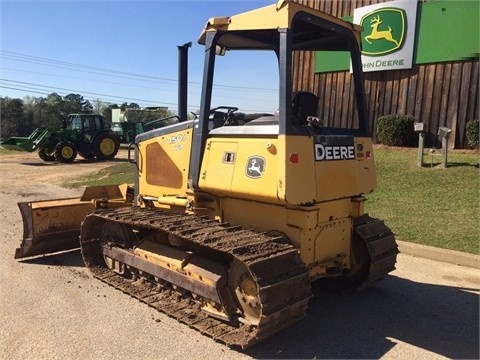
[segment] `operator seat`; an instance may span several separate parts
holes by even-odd
[[[292,92],[291,120],[292,124],[297,125],[307,125],[307,118],[310,116],[316,116],[319,99],[316,95],[310,92],[302,91]],[[258,118],[245,123],[251,125],[271,125],[278,124],[278,114],[274,115],[262,114],[264,115]]]
[[[297,125],[307,125],[307,116],[316,116],[319,98],[314,94],[310,92],[303,91],[293,92],[292,99],[292,124]]]
[[[219,111],[215,111],[213,115],[211,120],[213,123],[213,129],[219,127],[223,126],[225,122],[225,115],[224,113]]]

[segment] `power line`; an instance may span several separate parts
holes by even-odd
[[[51,77],[51,76],[79,80],[85,80],[85,78],[49,73],[34,71],[25,70],[17,69],[13,68],[3,67],[3,70],[8,70],[12,71],[19,72],[34,74],[43,75]],[[139,88],[148,89],[158,90],[160,88],[151,86],[139,85],[128,83],[122,83],[95,79],[94,82],[109,84],[114,85],[119,85]],[[171,89],[166,89],[162,86],[162,91],[177,92],[177,88]],[[176,85],[175,83],[171,85]]]
[[[158,81],[158,80],[170,82],[176,82],[176,79],[163,78],[150,75],[137,74],[133,73],[107,69],[91,66],[72,63],[68,62],[45,58],[22,54],[1,50],[0,51],[0,56],[7,59],[18,61],[59,68],[61,68],[79,71],[118,77],[120,75],[123,77],[127,76],[150,81]]]
[[[6,58],[12,60],[30,63],[57,68],[63,68],[74,71],[80,71],[97,75],[99,74],[118,78],[145,81],[157,83],[164,82],[168,85],[173,85],[177,83],[177,80],[147,75],[108,69],[58,60],[40,57],[8,51],[0,50],[0,57]],[[149,104],[146,106],[170,106],[175,108],[178,105],[174,103],[161,102],[139,98],[130,98],[116,95],[86,91],[82,91],[69,88],[49,86],[49,85],[28,82],[24,82],[7,79],[3,79],[7,86],[0,86],[6,89],[20,91],[29,91],[40,94],[48,94],[48,91],[62,92],[64,91],[100,97],[114,103],[118,101],[139,102]],[[233,94],[229,95],[229,91],[246,92],[250,94],[256,92],[263,92],[267,93],[274,92],[276,97],[278,93],[277,89],[260,88],[217,84],[214,84],[215,99],[251,100],[252,96],[246,97],[238,96]],[[35,73],[42,75],[77,79],[80,80],[127,86],[131,88],[135,87],[149,89],[155,89],[165,92],[175,92],[178,91],[165,86],[155,87],[140,85],[131,83],[127,84],[103,80],[98,76],[94,79],[81,78],[72,76],[16,69],[11,69],[14,71],[19,71]],[[198,98],[201,93],[189,90],[188,94]],[[195,82],[188,82],[195,87],[199,87],[201,83]],[[246,109],[241,111],[264,112],[264,110],[248,110]],[[189,105],[188,107],[198,109],[198,105],[194,106]],[[16,88],[12,89],[14,83]],[[7,69],[3,66],[2,70]]]
[[[28,91],[40,94],[48,95],[53,91],[65,92],[100,96],[104,99],[108,98],[108,102],[116,103],[119,100],[130,102],[140,102],[144,104],[148,104],[147,106],[163,106],[167,106],[177,107],[177,103],[160,102],[152,100],[125,97],[114,95],[91,92],[80,90],[57,87],[40,84],[25,82],[2,78],[0,78],[0,81],[7,82],[8,86],[0,84],[0,88],[2,88],[20,91]],[[216,95],[216,98],[225,98],[246,99],[241,97],[236,97],[221,95]],[[254,112],[267,112],[264,110],[258,110],[246,109],[243,111]],[[187,105],[189,108],[194,110],[198,109],[198,106]],[[17,88],[12,88],[11,82],[12,83],[16,84]],[[20,85],[23,88],[19,88]],[[112,100],[113,98],[117,100]]]
[[[52,93],[51,90],[44,90],[32,87],[25,86],[21,87],[17,86],[16,87],[10,86],[6,86],[0,83],[0,88],[12,90],[17,91],[26,92],[48,96]],[[104,98],[102,99],[90,97],[90,98],[82,96],[83,98],[91,102],[95,102],[99,100],[107,104],[118,104],[118,99],[124,100],[120,102],[132,102],[132,99],[124,97],[117,97],[117,100],[109,98]],[[161,106],[165,103],[153,102],[146,100],[137,100],[137,104],[142,107]],[[271,110],[245,109],[241,109],[242,112],[261,113],[267,112],[271,112]],[[188,111],[193,112],[199,110],[199,105],[187,105]],[[69,95],[61,92],[58,94],[64,97],[64,96]],[[81,92],[75,91],[74,92],[78,94]]]
[[[177,79],[166,78],[129,72],[114,70],[62,61],[23,54],[2,50],[0,50],[0,57],[6,58],[12,60],[59,68],[62,68],[71,70],[117,77],[119,76],[124,77],[135,78],[142,81],[156,82],[161,81],[172,83],[176,83]],[[265,91],[269,92],[278,91],[278,89],[239,86],[219,84],[214,85],[219,88],[240,90],[252,92],[253,91]],[[197,82],[193,82],[189,81],[189,84],[196,86],[201,86],[201,84]]]
[[[108,97],[112,98],[125,99],[125,97],[123,97],[112,95],[97,93],[85,91],[79,91],[77,90],[50,86],[38,84],[19,81],[12,80],[8,79],[0,78],[0,81],[4,81],[4,82],[20,84],[22,86],[28,86],[41,87],[49,89],[67,91],[67,92],[82,93],[91,95]],[[152,100],[140,99],[134,98],[130,98],[130,100],[148,102],[155,102]],[[177,104],[171,103],[164,103],[162,104],[169,105],[175,105]]]
[[[38,89],[26,87],[19,87],[5,86],[0,84],[0,88],[8,89],[16,91],[21,91],[23,92],[28,91],[29,93],[33,93],[43,95],[49,95],[52,93],[48,91],[41,91],[41,89]],[[94,103],[99,100],[106,104],[117,104],[120,103],[116,100],[106,98],[102,99],[89,97],[83,97],[84,99]],[[149,103],[138,102],[137,104],[141,106],[141,107],[162,106],[160,103],[153,103],[149,102]],[[188,105],[189,111],[194,111],[198,110],[198,106],[194,106]],[[131,102],[129,98],[124,98],[122,103],[125,102]],[[66,95],[58,94],[64,97]]]
[[[160,88],[159,87],[143,86],[132,84],[121,83],[101,80],[98,79],[93,81],[95,82],[116,85],[120,85],[145,89],[157,90],[161,90],[163,92],[171,92],[178,93],[178,88],[173,89],[169,89],[164,87]],[[4,70],[8,70],[26,73],[30,73],[35,74],[51,76],[66,78],[80,80],[86,80],[83,78],[78,77],[63,75],[55,74],[39,72],[9,68],[3,68]],[[240,97],[236,96],[232,96],[224,95],[224,92],[222,92],[222,95],[216,95],[216,97],[223,98],[231,98],[244,100],[248,100],[249,98]],[[200,93],[193,91],[189,91],[189,94],[200,95]],[[214,88],[218,87],[214,85]],[[244,89],[247,90],[247,88]]]

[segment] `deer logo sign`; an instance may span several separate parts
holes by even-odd
[[[371,21],[371,26],[372,30],[370,35],[369,35],[364,38],[369,44],[373,43],[369,40],[373,40],[384,39],[388,41],[393,42],[398,46],[400,44],[393,38],[392,34],[392,30],[390,26],[388,26],[388,30],[380,31],[378,30],[378,26],[383,23],[382,22],[380,16],[374,17]]]
[[[384,55],[396,51],[402,47],[405,38],[406,28],[406,18],[404,9],[392,8],[383,8],[365,15],[362,19],[360,25],[364,27],[362,35],[362,45],[363,49],[362,54],[371,56]]]

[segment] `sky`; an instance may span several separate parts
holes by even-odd
[[[0,97],[21,98],[28,96],[43,97],[54,92],[62,96],[72,93],[79,94],[91,102],[98,100],[112,104],[137,103],[142,107],[153,106],[166,106],[173,111],[177,111],[178,46],[192,41],[188,56],[189,62],[188,111],[199,110],[204,54],[203,47],[196,42],[208,19],[212,17],[233,15],[275,3],[276,0],[202,0],[100,1],[44,1],[0,0]],[[236,51],[216,60],[215,85],[212,106],[237,106],[241,112],[274,112],[278,107],[278,69],[275,54],[268,52],[242,52]]]

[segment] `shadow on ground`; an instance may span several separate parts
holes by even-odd
[[[19,261],[26,264],[47,265],[52,266],[81,267],[85,267],[85,265],[80,252],[80,249],[76,249],[72,250],[66,251],[60,253],[43,255],[33,258],[22,260]]]
[[[255,358],[343,358],[381,358],[400,341],[448,358],[479,359],[479,296],[454,287],[419,283],[389,275],[386,279],[372,288],[359,293],[343,295],[326,290],[313,283],[312,289],[314,296],[310,301],[307,317],[245,352]]]
[[[312,284],[313,297],[310,301],[306,317],[262,342],[241,352],[257,359],[299,359],[328,358],[333,359],[364,358],[373,359],[382,357],[400,341],[447,358],[479,359],[479,296],[466,290],[479,290],[419,283],[393,276],[387,276],[384,280],[366,291],[350,294],[341,294],[324,289],[316,283]],[[45,256],[23,262],[55,266],[84,266],[80,252],[76,250],[57,255]]]
[[[111,163],[129,162],[127,158],[115,158],[111,160],[85,159],[77,159],[70,163],[64,163],[56,161],[49,161],[45,162],[40,160],[37,162],[21,162],[20,165],[33,166],[41,167],[50,166],[72,166],[76,164],[91,164],[104,163],[107,167]]]

